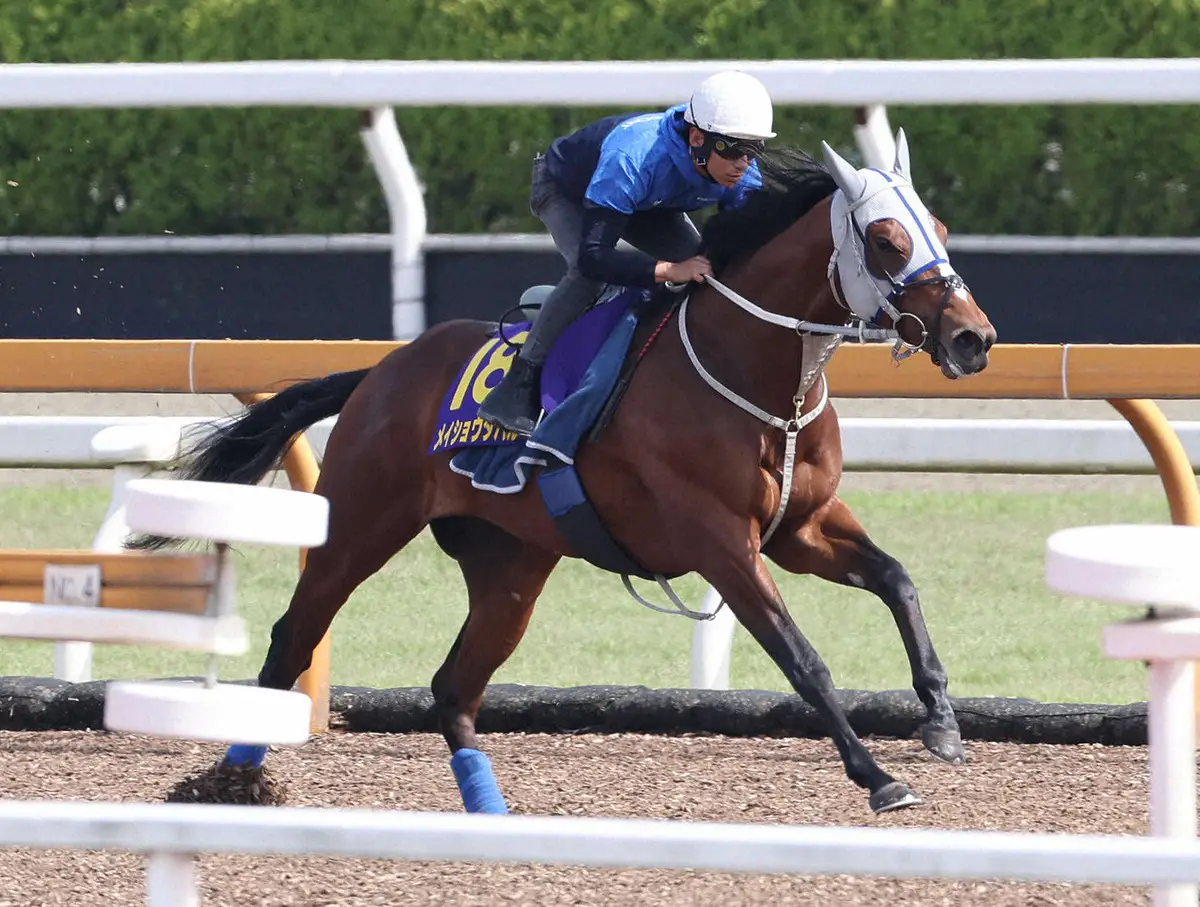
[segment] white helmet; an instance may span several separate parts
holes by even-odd
[[[735,70],[727,70],[713,75],[704,80],[693,94],[684,114],[685,121],[704,131],[741,139],[762,140],[775,137],[776,133],[772,131],[773,108],[769,94],[760,81],[750,74]]]

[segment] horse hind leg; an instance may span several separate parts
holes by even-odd
[[[509,811],[493,774],[489,758],[479,749],[475,723],[489,679],[516,648],[524,634],[538,596],[561,555],[525,543],[491,523],[476,518],[453,517],[434,520],[430,526],[440,547],[458,562],[469,593],[469,613],[442,666],[436,671],[431,684],[439,728],[451,752],[451,766],[467,811],[502,813]]]

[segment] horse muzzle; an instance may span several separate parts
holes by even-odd
[[[989,324],[986,329],[971,327],[960,328],[951,335],[949,345],[937,340],[929,352],[934,364],[940,367],[945,377],[954,379],[975,374],[983,370],[988,365],[988,354],[997,337],[995,331]]]

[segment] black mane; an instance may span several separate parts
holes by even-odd
[[[758,160],[763,179],[763,189],[749,194],[742,206],[721,211],[709,218],[703,229],[703,251],[718,274],[733,260],[760,248],[793,224],[822,200],[833,194],[837,187],[832,177],[820,163],[798,150],[769,151]]]

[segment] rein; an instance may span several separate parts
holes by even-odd
[[[818,353],[814,366],[802,372],[800,384],[793,398],[795,409],[790,420],[772,415],[724,385],[703,366],[691,342],[686,325],[686,314],[689,297],[679,306],[678,319],[680,338],[692,366],[705,383],[729,402],[773,428],[785,433],[785,451],[780,486],[780,501],[772,520],[760,540],[760,549],[767,544],[782,521],[790,499],[798,434],[823,413],[828,403],[828,386],[823,369],[830,356],[846,338],[854,338],[861,342],[892,342],[892,359],[898,363],[925,348],[931,336],[922,319],[914,314],[900,311],[892,301],[910,288],[940,282],[946,285],[945,304],[955,290],[965,285],[957,274],[941,275],[905,283],[896,281],[891,274],[886,275],[894,290],[890,297],[875,290],[880,299],[880,310],[892,318],[893,328],[874,327],[854,312],[838,289],[835,279],[840,249],[837,236],[827,270],[827,278],[835,300],[854,317],[854,323],[837,325],[817,323],[771,312],[755,304],[710,275],[705,275],[705,281],[720,294],[759,320],[794,331],[806,341],[812,334],[831,338]],[[630,595],[643,606],[664,613],[677,613],[695,620],[712,620],[725,604],[723,598],[712,612],[702,612],[689,609],[673,590],[665,577],[656,574],[655,580],[675,607],[664,608],[647,601],[633,587],[628,575],[622,575],[623,584]],[[915,319],[921,332],[921,342],[912,345],[901,337],[898,328],[904,317]],[[821,400],[806,415],[801,412],[806,395],[817,378],[822,381]],[[865,271],[866,265],[857,243],[851,242],[859,268]],[[688,285],[667,283],[667,288],[675,292],[684,291]],[[865,240],[850,210],[850,220],[865,245]],[[855,209],[866,201],[860,200]]]
[[[773,313],[758,306],[709,275],[706,280],[713,288],[759,320],[795,331],[800,335],[811,334],[829,335],[838,339],[825,345],[814,364],[804,371],[793,399],[795,409],[790,420],[774,416],[725,386],[703,366],[691,342],[686,326],[687,298],[681,304],[677,318],[681,341],[693,367],[706,384],[731,403],[768,425],[785,433],[785,451],[780,483],[780,500],[772,520],[760,539],[760,548],[766,545],[783,520],[791,496],[798,435],[824,412],[828,404],[828,383],[823,371],[825,363],[845,337],[857,337],[861,342],[894,340],[903,344],[895,330],[868,326],[860,321],[858,325],[824,325]],[[622,581],[628,593],[643,606],[662,613],[677,613],[695,620],[712,620],[725,604],[723,599],[711,613],[689,609],[673,590],[665,577],[659,575],[654,578],[675,608],[663,608],[643,598],[634,588],[628,575],[622,575]],[[822,384],[821,398],[812,410],[802,413],[805,397],[818,377]],[[682,290],[687,285],[671,285],[671,289]]]

